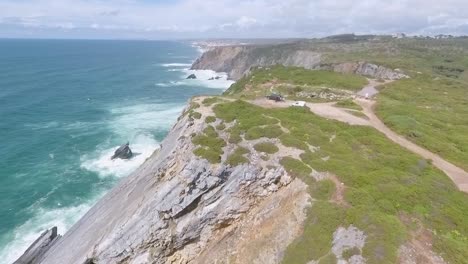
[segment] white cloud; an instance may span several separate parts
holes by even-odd
[[[127,36],[130,32],[132,37],[164,38],[179,37],[302,37],[320,36],[347,32],[364,33],[392,33],[396,31],[415,33],[435,34],[440,33],[467,34],[468,4],[467,0],[390,0],[386,1],[376,0],[342,0],[338,1],[320,0],[181,0],[174,2],[149,3],[149,1],[127,0],[21,0],[0,0],[0,35],[3,27],[15,28],[19,36],[23,28],[41,28],[41,34],[48,33],[52,36],[57,29],[65,29],[69,32],[76,32],[78,38],[86,29],[96,31],[107,31],[108,36],[118,37]]]

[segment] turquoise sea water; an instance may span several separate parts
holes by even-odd
[[[0,40],[0,263],[12,263],[44,229],[57,225],[61,234],[75,222],[107,191],[121,178],[129,174],[145,160],[158,146],[191,96],[202,94],[218,94],[231,83],[225,80],[208,81],[215,73],[208,71],[197,71],[198,80],[185,80],[186,76],[191,73],[187,68],[200,53],[188,43],[173,42],[125,41],[46,40]],[[130,141],[131,147],[138,155],[130,161],[109,160],[113,150],[126,141]]]

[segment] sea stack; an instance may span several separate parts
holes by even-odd
[[[121,146],[115,151],[113,157],[112,155],[111,160],[113,160],[117,158],[122,159],[128,159],[132,158],[133,154],[129,146],[129,142],[127,142],[127,143]]]

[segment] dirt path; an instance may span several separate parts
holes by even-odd
[[[394,132],[383,123],[375,114],[373,110],[376,101],[360,99],[356,99],[355,102],[359,104],[363,108],[363,112],[368,116],[370,125],[375,128],[382,133],[388,138],[394,142],[416,154],[422,156],[423,158],[432,160],[432,164],[436,167],[444,172],[457,186],[460,190],[464,192],[468,192],[468,173],[462,169],[448,162],[439,156],[417,145],[403,137]]]
[[[378,130],[391,140],[410,151],[426,159],[432,160],[433,165],[444,172],[455,184],[458,188],[460,190],[468,193],[468,173],[462,169],[445,160],[439,156],[415,144],[394,132],[383,123],[375,114],[373,108],[375,101],[362,99],[356,99],[355,102],[359,104],[363,109],[363,113],[369,118],[368,120],[355,116],[343,109],[334,106],[334,103],[306,103],[306,106],[315,114],[329,119],[333,119],[353,125],[358,125],[371,126]],[[257,105],[268,108],[288,108],[294,101],[287,100],[282,102],[276,102],[262,98],[251,101],[250,102]]]

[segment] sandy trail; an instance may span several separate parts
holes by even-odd
[[[363,113],[370,119],[368,120],[353,115],[343,109],[334,106],[334,103],[306,103],[306,106],[315,114],[328,119],[332,119],[347,123],[351,125],[355,125],[372,126],[394,142],[408,150],[426,159],[431,160],[433,165],[445,173],[455,184],[459,190],[468,193],[468,173],[462,169],[447,161],[432,152],[417,145],[396,133],[386,126],[375,114],[373,110],[375,103],[373,100],[355,99],[355,102],[363,108]],[[257,105],[268,108],[288,108],[294,101],[287,100],[282,102],[276,102],[263,98],[250,101],[250,102]],[[372,83],[371,85],[376,85],[376,83]]]
[[[462,192],[468,192],[468,173],[462,169],[445,160],[439,156],[417,145],[396,133],[386,126],[375,114],[373,110],[376,101],[360,99],[354,101],[363,107],[363,112],[368,116],[370,125],[385,135],[389,139],[410,151],[423,157],[423,158],[432,160],[433,165],[444,172],[457,186]]]

